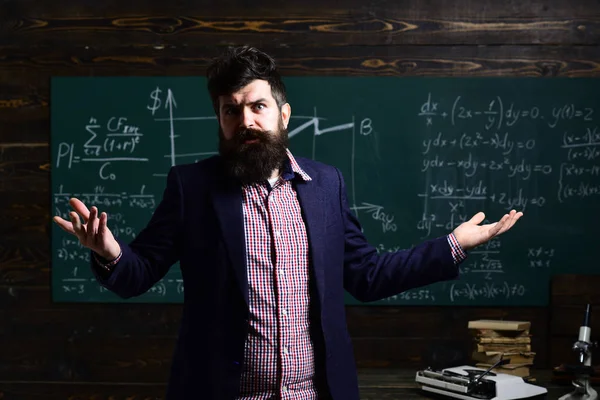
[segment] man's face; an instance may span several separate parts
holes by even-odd
[[[230,173],[246,183],[252,183],[269,178],[273,170],[280,168],[286,156],[287,142],[287,127],[290,115],[290,105],[285,103],[280,110],[271,92],[271,88],[267,81],[261,80],[255,80],[240,90],[229,95],[219,97],[219,150],[226,162]]]
[[[263,80],[255,80],[237,92],[224,96],[219,96],[219,122],[222,130],[223,136],[226,140],[232,139],[241,129],[247,128],[251,128],[267,132],[277,132],[280,117],[286,130],[289,121],[290,111],[289,105],[284,105],[280,111],[271,92],[271,88],[268,82]]]

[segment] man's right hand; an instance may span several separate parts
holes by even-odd
[[[107,226],[107,214],[103,211],[98,219],[98,209],[93,205],[89,211],[84,203],[75,198],[71,198],[69,203],[74,210],[69,213],[70,223],[57,215],[53,219],[63,230],[76,236],[81,244],[95,252],[107,260],[112,260],[119,256],[121,250],[118,243]],[[84,222],[82,223],[80,219],[80,214]]]

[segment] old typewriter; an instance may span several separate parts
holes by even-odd
[[[416,373],[416,379],[422,390],[458,399],[471,400],[504,400],[527,399],[544,399],[547,393],[547,389],[524,381],[522,377],[506,374],[492,372],[492,369],[509,361],[505,358],[487,369],[478,368],[470,366],[461,366],[443,369],[438,371],[430,369],[421,370]]]

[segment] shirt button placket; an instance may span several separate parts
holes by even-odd
[[[282,219],[277,206],[276,192],[272,191],[269,196],[269,201],[268,206],[271,228],[273,235],[272,239],[275,253],[273,259],[273,267],[277,273],[276,286],[276,292],[278,293],[277,300],[277,310],[285,310],[286,297],[285,294],[285,284],[283,271],[280,267],[282,253],[280,252],[281,244],[281,233],[279,224]],[[286,356],[287,352],[285,345],[287,341],[287,336],[284,329],[281,329],[281,334],[279,344],[282,354],[282,366],[285,371],[287,368],[288,360]],[[284,316],[285,312],[281,311],[276,317],[280,326],[285,326]],[[282,397],[285,398],[288,390],[287,385],[283,384],[281,388]],[[285,383],[286,376],[284,374],[282,383]]]

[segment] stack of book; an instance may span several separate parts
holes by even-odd
[[[504,373],[527,378],[530,374],[530,368],[533,364],[535,355],[531,347],[530,322],[526,321],[484,320],[475,320],[468,323],[468,327],[474,335],[475,347],[472,354],[472,358],[476,366],[482,368],[489,368],[500,360],[510,359],[510,361],[506,364],[496,367],[492,371],[500,373]]]

